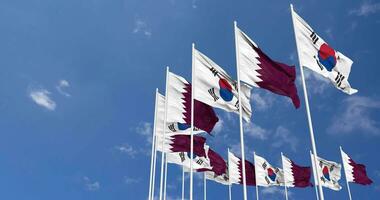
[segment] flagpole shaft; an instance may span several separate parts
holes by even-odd
[[[190,200],[193,200],[193,144],[193,139],[194,121],[194,91],[195,87],[192,87],[191,94],[191,131],[190,142],[191,150],[190,148],[191,153],[190,158],[190,196]],[[196,85],[194,83],[195,72],[194,67],[194,53],[195,45],[196,44],[192,43],[192,86]]]
[[[239,105],[239,120],[240,134],[241,154],[242,160],[243,188],[243,192],[244,200],[247,200],[247,196],[246,177],[245,158],[244,140],[242,112],[241,93],[240,73],[239,60],[239,54],[238,41],[236,36],[236,32],[237,24],[235,20],[234,24],[234,28],[236,56],[237,74],[238,91]]]
[[[185,177],[185,173],[184,166],[182,166],[182,200],[184,200],[184,194],[185,190],[184,185],[185,184],[184,181]]]
[[[316,195],[316,199],[319,200],[318,190],[317,185],[316,174],[314,164],[313,164],[312,164],[313,177],[314,181],[314,186]],[[310,156],[312,163],[313,163],[313,159],[311,152],[310,150],[309,154],[310,152]]]
[[[229,186],[228,184],[229,190],[229,200],[232,200],[231,187],[231,183],[230,168],[230,157],[229,159],[230,154],[229,147],[228,150],[228,162],[227,160],[228,166],[228,174],[229,180],[228,178]]]
[[[315,168],[317,164],[317,153],[314,135],[312,121],[309,105],[308,96],[305,79],[302,65],[303,66],[300,59],[300,55],[299,48],[298,44],[297,39],[295,28],[294,18],[293,13],[293,8],[292,3],[290,6],[291,8],[293,25],[295,38],[297,49],[299,64],[301,75],[303,90],[304,94],[305,104],[307,114],[309,129],[312,147],[313,155],[315,163],[314,161]],[[321,200],[324,200],[323,189],[322,191],[322,186],[320,183],[320,182],[319,178],[317,178],[319,193]],[[320,177],[319,174],[318,170],[316,170],[317,177]]]
[[[288,200],[287,184],[286,182],[287,182],[286,174],[284,171],[284,183],[285,195],[285,199]],[[283,154],[281,151],[281,156],[282,164],[283,170],[284,168]]]
[[[255,174],[255,177],[256,185],[255,183],[256,187],[255,185],[256,189],[256,200],[259,200],[259,198],[258,186],[257,181],[257,177]],[[256,159],[256,155],[254,151],[254,161]],[[256,175],[257,174],[256,171],[256,167],[255,168],[255,173]],[[256,164],[255,162],[255,167],[256,165]]]
[[[166,200],[167,194],[166,196],[167,186],[167,172],[168,168],[167,155],[165,157],[165,169],[164,176],[165,174],[164,179],[164,188],[163,199]]]
[[[204,184],[204,200],[207,200],[207,184],[206,186],[207,183],[206,178],[206,174],[204,171],[203,175],[204,174],[203,180]]]
[[[343,169],[345,176],[346,182],[349,198],[351,200],[352,200],[352,198],[349,184],[347,178],[345,171],[346,170],[344,166],[343,153],[342,154],[343,151],[341,146],[340,145],[340,149],[342,161],[344,170]]]
[[[164,145],[165,138],[166,126],[167,113],[168,99],[167,95],[168,93],[168,81],[169,67],[167,67],[166,70],[166,74],[165,99],[165,107],[163,129],[163,137],[162,144],[161,161],[161,166],[160,183],[160,189],[159,200],[162,200],[163,187],[164,169],[165,155],[164,150],[165,152]]]
[[[155,144],[154,149],[155,147],[154,152],[154,156],[153,171],[152,183],[152,187],[151,200],[155,199],[154,198],[155,192],[155,185],[156,169],[157,155],[156,142],[156,138],[155,136],[155,140],[154,142]]]
[[[148,199],[152,200],[152,189],[154,186],[152,181],[153,179],[153,166],[155,161],[154,161],[155,143],[155,138],[156,124],[157,106],[158,94],[158,90],[156,87],[155,98],[155,102],[154,117],[153,126],[152,141],[151,158],[150,174],[149,185],[149,195]]]

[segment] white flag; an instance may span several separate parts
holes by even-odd
[[[237,81],[233,80],[224,70],[209,58],[194,48],[194,67],[195,75],[193,84],[196,89],[195,91],[194,98],[213,107],[216,107],[230,112],[234,112],[239,114],[239,107],[238,88]],[[250,93],[251,87],[241,82],[241,92],[242,110],[243,118],[247,121],[249,121],[251,116]]]
[[[186,169],[190,169],[191,160],[188,152],[177,152],[173,153],[168,153],[166,154],[167,158],[167,162],[183,166]],[[203,157],[196,156],[193,160],[193,169],[196,170],[201,170],[199,169],[206,170],[211,170],[210,162],[207,158]]]
[[[319,175],[318,179],[322,186],[329,188],[333,190],[338,191],[342,188],[339,184],[339,180],[341,179],[341,164],[335,163],[337,162],[330,161],[317,157],[317,167],[316,171],[317,171],[316,175],[318,176]],[[311,159],[314,167],[314,157],[312,153],[311,155]],[[318,184],[318,182],[315,183]]]
[[[255,165],[256,183],[258,186],[262,186],[266,187],[271,186],[283,186],[284,184],[284,174],[283,170],[277,167],[274,167],[270,164],[262,157],[255,155],[254,158]]]
[[[353,62],[352,60],[341,53],[335,50],[326,43],[295,11],[292,11],[293,21],[296,38],[297,46],[299,54],[300,63],[304,66],[318,73],[326,78],[330,79],[335,86],[339,89],[348,94],[353,94],[357,92],[357,90],[352,88],[349,83],[348,80]]]

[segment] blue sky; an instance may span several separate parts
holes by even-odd
[[[278,1],[158,0],[68,0],[62,1],[32,0],[0,0],[0,178],[0,199],[34,200],[53,199],[91,200],[106,199],[145,199],[148,192],[150,157],[150,143],[154,106],[154,93],[156,86],[163,93],[165,81],[165,66],[170,65],[172,71],[190,80],[191,64],[191,43],[195,42],[198,49],[207,55],[236,78],[233,26],[233,20],[269,55],[276,60],[298,65],[288,1]],[[379,90],[380,80],[376,75],[379,71],[380,1],[321,1],[312,0],[308,1],[292,1],[298,13],[329,43],[354,61],[350,79],[351,85],[359,90],[359,94],[347,96],[319,77],[305,70],[319,156],[340,162],[339,144],[357,161],[366,164],[369,175],[375,183],[367,187],[351,184],[351,188],[354,199],[376,199],[380,194],[380,159],[377,155],[380,139],[380,101]],[[298,88],[302,107],[296,111],[287,99],[259,89],[253,89],[251,101],[254,111],[251,125],[245,126],[245,134],[247,158],[252,159],[254,150],[274,164],[280,164],[280,151],[301,165],[310,165],[309,155],[310,143],[302,90],[298,79]],[[213,137],[207,136],[209,145],[223,156],[227,157],[227,147],[239,154],[238,115],[217,110],[220,120]],[[177,166],[169,165],[168,196],[176,200],[180,195],[180,171]],[[212,199],[227,199],[227,187],[208,181],[208,197]],[[291,199],[311,199],[315,196],[313,188],[303,189],[290,189]],[[282,188],[260,189],[260,195],[267,199],[283,199]],[[343,179],[340,193],[325,189],[325,197],[329,199],[348,199],[345,184]],[[197,175],[195,189],[196,200],[202,198],[202,184]],[[242,186],[233,186],[233,199],[241,199]],[[254,189],[249,187],[249,198],[254,199]]]

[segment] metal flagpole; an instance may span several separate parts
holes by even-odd
[[[162,200],[163,187],[164,165],[165,159],[164,146],[166,127],[167,112],[168,102],[168,96],[167,98],[168,92],[168,81],[169,67],[167,67],[166,70],[166,74],[165,99],[165,107],[163,129],[162,149],[161,156],[161,166],[160,183],[160,191],[159,200]]]
[[[154,145],[155,143],[154,150],[154,155],[153,170],[152,184],[152,188],[151,199],[152,200],[154,199],[155,189],[155,182],[156,170],[157,154],[157,148],[156,150],[157,146],[156,147],[157,143],[156,138],[155,136]]]
[[[154,160],[155,144],[155,140],[156,124],[156,120],[157,110],[158,102],[157,104],[158,98],[158,88],[156,88],[155,97],[155,106],[154,117],[154,121],[152,137],[152,141],[151,158],[150,174],[149,191],[149,195],[148,199],[152,200],[152,189],[154,186],[153,182],[152,184],[153,176],[153,162],[155,162]]]
[[[315,170],[316,172],[316,170],[314,166],[314,164],[313,164],[312,164],[313,177],[315,186],[314,185],[316,195],[316,199],[319,200],[318,190],[317,187],[318,187],[317,184],[317,178]],[[312,162],[313,163],[313,158],[311,151],[309,151],[311,160]]]
[[[184,186],[185,182],[184,184],[185,180],[184,182],[185,177],[185,173],[184,166],[182,166],[182,200],[184,200],[184,189],[185,191]]]
[[[229,159],[230,154],[229,147],[228,149],[228,173],[229,181],[228,179],[229,183],[228,185],[229,189],[229,200],[232,200],[231,187],[231,183],[230,168],[230,157]]]
[[[206,172],[202,173],[204,174],[204,181],[203,179],[204,185],[204,200],[207,200],[207,184],[206,186],[207,182],[206,177]]]
[[[346,174],[346,173],[344,173],[345,175],[346,182],[349,196],[349,199],[352,200],[351,192],[350,189]],[[342,148],[340,145],[340,149],[342,161],[343,165],[344,171],[345,172],[346,169],[344,167],[343,152]]]
[[[287,183],[285,182],[287,181],[286,177],[286,173],[284,172],[284,182],[285,194],[286,200],[288,200]],[[281,152],[282,166],[284,171],[284,165],[283,153]]]
[[[256,184],[256,200],[260,200],[259,199],[258,184],[257,183],[257,176],[255,175]],[[254,151],[254,161],[256,158],[256,154]],[[257,174],[256,171],[256,166],[255,168],[255,173],[256,175]]]
[[[299,48],[297,40],[297,35],[295,27],[293,12],[294,12],[292,3],[290,4],[292,15],[291,13],[293,24],[295,38],[297,49],[299,64],[300,69],[303,88],[304,93],[305,103],[308,121],[309,128],[311,140],[312,147],[314,159],[314,165],[318,164],[317,163],[317,153],[314,135],[311,116],[309,105],[308,96],[306,86],[303,69],[303,66],[300,59],[300,55]],[[321,199],[322,200],[324,200],[322,186],[320,183],[320,182],[319,178],[317,179],[318,183],[319,195]],[[318,177],[320,176],[318,170],[316,172]]]
[[[168,166],[167,157],[167,153],[165,156],[165,165],[164,180],[164,186],[163,199],[166,200],[167,183],[167,174]]]
[[[236,56],[237,76],[238,87],[239,105],[239,118],[240,132],[240,136],[242,163],[243,185],[243,192],[244,200],[247,200],[247,196],[246,177],[245,159],[244,142],[243,124],[242,113],[241,94],[240,72],[239,61],[239,53],[238,42],[236,34],[237,27],[237,23],[238,22],[234,21],[234,26],[235,42]]]
[[[191,153],[190,158],[190,196],[190,200],[193,200],[193,139],[194,121],[194,89],[196,88],[192,87],[191,94],[191,124],[190,149]],[[192,84],[193,86],[195,85],[194,82],[195,73],[194,66],[194,55],[195,45],[196,44],[192,43]]]

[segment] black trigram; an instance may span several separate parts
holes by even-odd
[[[239,112],[239,100],[237,100],[234,106],[235,106],[235,107]]]
[[[262,166],[265,170],[267,166],[267,163],[265,161],[262,165]]]
[[[215,76],[217,76],[218,72],[215,68],[211,67],[210,70],[214,75]]]
[[[185,157],[184,152],[180,152],[179,155],[182,163],[183,162],[185,161]]]
[[[202,165],[203,164],[203,160],[200,159],[196,161],[197,164]]]
[[[217,101],[219,98],[220,97],[216,96],[215,92],[215,88],[212,88],[208,90],[209,93],[214,100],[215,101]]]
[[[174,124],[173,123],[168,126],[169,130],[173,131],[171,132],[176,132],[176,130]]]
[[[343,76],[339,71],[335,79],[335,81],[338,87],[340,87],[342,83],[345,78],[345,76]]]
[[[265,179],[268,185],[269,184],[271,183],[271,181],[266,175]]]
[[[319,39],[319,38],[316,34],[315,32],[312,32],[310,36],[314,44],[316,44],[316,43]]]

